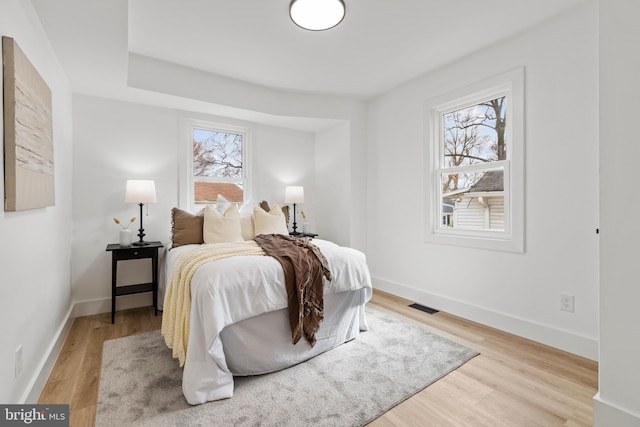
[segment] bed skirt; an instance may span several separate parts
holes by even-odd
[[[227,364],[232,373],[239,376],[264,374],[286,368],[306,360],[357,337],[360,331],[368,329],[362,308],[366,298],[366,288],[355,291],[325,295],[324,308],[324,318],[316,335],[317,342],[312,348],[303,337],[295,346],[292,342],[287,308],[263,314],[226,327],[221,334]]]

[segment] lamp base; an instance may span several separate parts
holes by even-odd
[[[293,217],[293,228],[292,226],[293,232],[289,234],[291,235],[295,235],[300,234],[297,232],[296,213],[296,203],[293,203],[294,214]]]
[[[149,245],[150,243],[143,240],[143,239],[145,235],[143,225],[143,203],[139,203],[140,213],[140,225],[139,232],[137,236],[139,237],[139,241],[135,242],[132,243],[133,246],[142,246]]]

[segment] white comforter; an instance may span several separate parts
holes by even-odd
[[[268,256],[239,256],[206,263],[196,271],[191,281],[191,307],[189,337],[187,352],[183,375],[183,392],[190,405],[231,397],[233,393],[233,374],[228,367],[220,335],[225,327],[250,318],[287,307],[287,298],[283,271],[278,261]],[[333,279],[330,283],[325,280],[325,295],[361,289],[366,289],[364,303],[371,297],[371,280],[365,257],[362,252],[316,238],[313,243],[319,247],[327,259]],[[178,255],[197,246],[189,245],[172,249],[167,255],[166,264],[168,275]],[[361,329],[367,328],[364,316],[364,304],[359,308]],[[303,339],[298,345],[308,345]]]

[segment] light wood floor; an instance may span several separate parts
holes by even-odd
[[[107,340],[145,332],[161,328],[161,312],[156,317],[152,306],[136,309],[116,312],[115,323],[111,325],[111,312],[74,319],[70,332],[45,386],[38,403],[47,404],[70,404],[70,427],[89,427],[95,425],[95,415],[101,366],[103,342]]]
[[[589,360],[450,315],[443,312],[432,315],[407,307],[412,302],[375,290],[372,303],[430,326],[452,339],[478,350],[481,354],[371,423],[371,427],[402,426],[412,427],[419,426],[509,426],[592,426],[592,398],[597,390],[597,363]],[[161,328],[161,316],[154,317],[152,307],[117,312],[115,325],[110,324],[110,313],[74,319],[70,333],[38,403],[70,403],[70,426],[90,426],[94,424],[103,341]]]

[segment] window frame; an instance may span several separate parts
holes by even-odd
[[[179,201],[181,207],[185,207],[190,211],[195,213],[208,204],[215,205],[216,201],[196,203],[194,199],[194,188],[195,182],[235,182],[242,181],[243,189],[243,201],[239,207],[241,207],[251,202],[252,189],[250,167],[250,129],[242,126],[236,126],[213,121],[193,119],[188,118],[183,120],[181,133],[186,142],[180,156],[180,176]],[[194,129],[219,132],[233,133],[242,135],[242,178],[238,179],[221,177],[217,178],[213,177],[195,177],[193,173],[193,137]]]
[[[426,243],[447,244],[469,247],[520,253],[524,252],[524,68],[514,70],[447,93],[425,102],[426,149],[426,192],[425,239]],[[444,161],[444,141],[443,118],[445,114],[472,106],[488,100],[502,97],[506,96],[506,122],[507,159],[488,163],[451,167],[446,167]],[[505,224],[504,231],[495,230],[457,229],[442,226],[443,212],[441,174],[454,172],[459,173],[495,170],[501,168],[504,172],[504,196]]]

